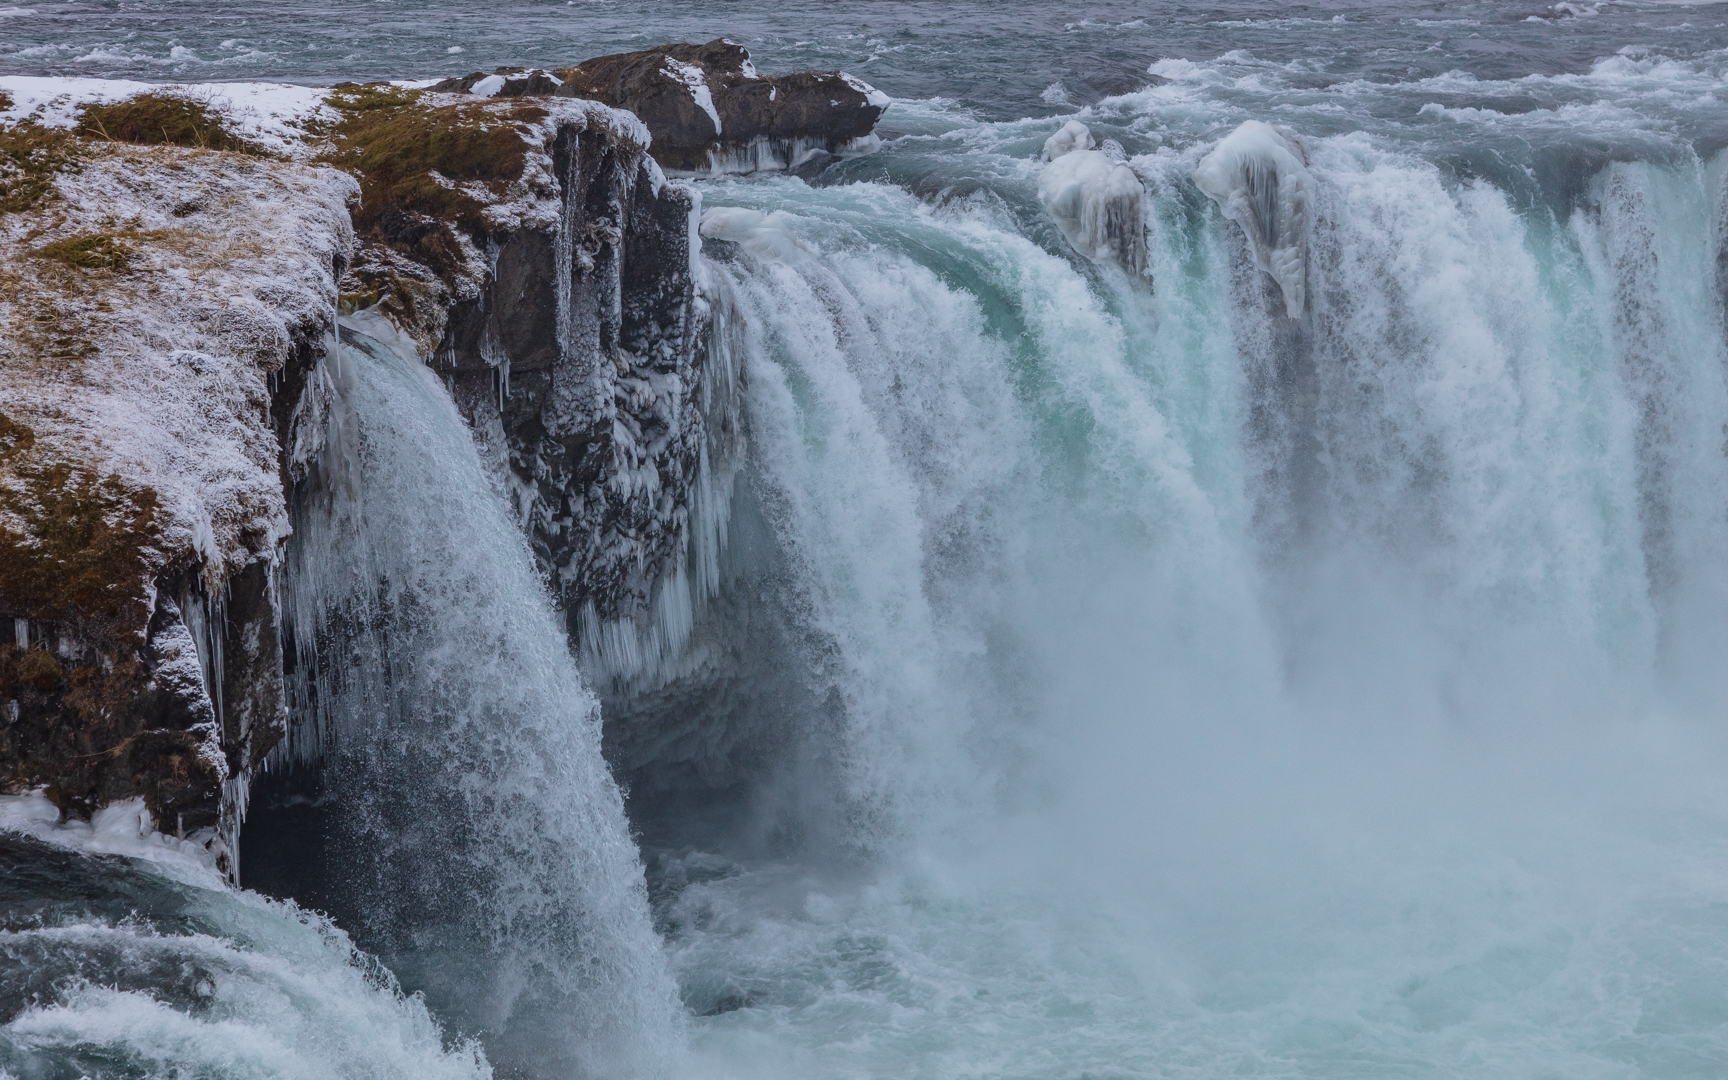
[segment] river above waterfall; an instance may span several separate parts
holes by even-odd
[[[641,1021],[655,1053],[613,1069],[738,1078],[1706,1078],[1728,1070],[1728,446],[1728,3],[1457,3],[739,4],[397,0],[363,3],[18,2],[0,9],[0,73],[168,81],[430,78],[725,36],[748,46],[762,71],[843,68],[892,96],[876,152],[784,173],[700,179],[706,273],[726,305],[748,445],[732,492],[715,598],[695,614],[689,656],[633,688],[600,688],[605,748],[646,873],[634,880],[611,787],[582,769],[600,736],[545,735],[560,700],[572,725],[591,724],[589,693],[543,640],[552,621],[435,381],[392,368],[357,380],[374,412],[418,394],[388,471],[367,458],[370,560],[443,601],[354,663],[426,665],[424,681],[517,714],[496,729],[551,761],[495,847],[465,820],[461,912],[368,911],[360,890],[329,903],[337,922],[252,891],[223,892],[108,855],[57,859],[6,898],[0,966],[56,979],[0,974],[0,1077],[91,1076],[562,1075],[594,1054],[485,1053],[480,1008],[449,1005],[483,967],[487,991],[557,972],[556,919],[611,904],[608,962],[649,990],[562,1034]],[[1250,120],[1284,128],[1305,160],[1305,307],[1299,315],[1194,173],[1218,142]],[[1145,187],[1146,272],[1131,275],[1077,253],[1038,200],[1045,140],[1076,119]],[[411,816],[414,850],[449,860],[434,807],[475,797],[457,744],[396,764],[452,770],[449,793],[384,809]],[[489,906],[553,914],[525,931],[487,915],[503,945],[438,972],[441,926]],[[243,868],[288,847],[284,797],[243,844]],[[554,1026],[592,990],[560,985],[534,1022]],[[368,782],[357,766],[307,798],[328,809]],[[437,525],[433,509],[462,519],[438,544],[394,541]],[[438,690],[439,731],[479,723]],[[48,858],[23,841],[0,852],[8,871]],[[486,569],[441,585],[455,549]],[[327,587],[371,587],[332,556]],[[397,735],[416,721],[411,701],[379,722]],[[599,821],[559,862],[559,831]],[[657,1016],[668,971],[682,1015]]]

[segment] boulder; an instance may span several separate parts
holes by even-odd
[[[685,172],[731,172],[793,167],[803,157],[816,152],[837,153],[868,148],[876,123],[889,104],[888,96],[844,72],[802,72],[778,77],[757,73],[744,46],[719,38],[703,45],[670,44],[639,52],[595,58],[555,73],[563,80],[556,94],[591,99],[636,113],[652,134],[651,154],[664,168]]]
[[[518,67],[498,67],[491,76],[479,71],[466,76],[443,80],[425,89],[432,92],[473,94],[480,96],[515,97],[522,96],[553,95],[558,89],[561,83],[557,77],[543,70]]]
[[[686,173],[713,173],[795,168],[808,160],[874,148],[873,128],[889,104],[888,96],[843,72],[804,72],[768,77],[756,72],[747,49],[723,38],[703,44],[669,44],[638,52],[599,57],[552,72],[510,66],[448,79],[428,87],[428,91],[494,97],[555,96],[587,99],[632,112],[644,122],[652,136],[651,156],[665,169]]]

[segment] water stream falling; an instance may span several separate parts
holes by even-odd
[[[289,955],[399,1052],[359,1072],[856,1078],[1717,1078],[1728,1072],[1728,665],[1728,21],[1710,4],[1220,4],[778,5],[770,17],[710,3],[535,6],[508,0],[481,22],[438,0],[398,0],[347,43],[185,28],[172,44],[135,15],[130,39],[19,16],[53,64],[103,63],[130,75],[238,60],[267,73],[539,62],[726,33],[750,45],[762,70],[844,66],[896,96],[878,152],[802,172],[701,180],[705,271],[725,294],[726,375],[742,388],[744,423],[729,507],[708,506],[684,654],[646,657],[596,708],[442,387],[375,326],[350,326],[328,459],[287,566],[303,709],[320,718],[323,767],[297,837],[248,821],[245,851],[311,849],[275,891],[312,898],[425,1002],[355,979],[365,963],[318,920],[257,899],[188,945],[244,974]],[[170,1026],[208,1047],[289,1046],[278,1075],[315,1075],[359,1042],[305,1001],[271,1015],[271,974],[143,1004],[160,941],[105,908],[78,916],[112,962],[66,983],[0,1024],[0,1071],[74,1060],[162,1061]],[[1073,120],[1143,183],[1145,275],[1076,251],[1038,197],[1045,141]],[[1272,125],[1228,163],[1196,182],[1203,161],[1248,121]],[[43,935],[8,923],[0,945],[17,970]],[[209,1075],[272,1075],[238,1050]],[[1229,184],[1257,182],[1229,218]]]
[[[297,708],[320,745],[293,747],[318,768],[320,799],[341,810],[322,819],[322,835],[312,839],[299,895],[315,897],[460,1031],[484,1035],[493,1065],[512,1072],[652,1075],[668,1067],[679,1039],[674,990],[649,921],[640,859],[629,834],[619,793],[601,757],[597,702],[582,681],[522,536],[485,478],[475,446],[441,382],[382,318],[361,315],[342,331],[343,349],[316,377],[328,379],[332,397],[325,446],[303,503],[286,573],[288,616],[293,627]]]

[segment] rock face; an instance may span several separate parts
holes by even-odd
[[[280,476],[290,420],[271,391],[299,384],[332,330],[337,276],[348,256],[351,234],[346,207],[354,181],[330,170],[209,150],[64,142],[58,171],[37,192],[37,202],[0,218],[0,585],[0,792],[40,789],[66,813],[85,817],[104,804],[140,796],[164,833],[202,835],[218,866],[229,870],[248,777],[282,736],[285,724],[273,574],[289,524]]]
[[[889,103],[888,97],[854,77],[838,72],[764,76],[757,73],[745,48],[722,38],[703,44],[670,44],[639,52],[600,57],[551,73],[504,68],[489,76],[478,73],[437,84],[435,90],[490,95],[529,95],[545,93],[594,100],[635,113],[652,132],[652,155],[665,169],[691,173],[747,171],[788,167],[811,153],[838,153],[868,148],[874,127]]]
[[[251,777],[272,753],[297,752],[289,715],[308,670],[280,616],[277,579],[298,489],[322,451],[328,382],[317,375],[340,308],[377,310],[413,339],[469,419],[498,491],[514,509],[592,673],[624,676],[680,644],[718,526],[740,444],[737,377],[712,329],[720,296],[691,246],[698,195],[667,180],[648,152],[649,131],[633,116],[593,101],[518,93],[436,94],[382,85],[333,87],[283,130],[301,133],[269,160],[250,152],[98,142],[24,123],[1,129],[0,214],[0,631],[0,795],[42,789],[66,814],[87,818],[105,804],[141,797],[163,833],[199,836],[231,874]]]
[[[513,505],[592,674],[624,673],[677,643],[655,635],[688,604],[685,562],[699,521],[700,485],[730,466],[739,439],[736,380],[712,372],[712,302],[690,245],[697,193],[665,181],[640,142],[607,131],[562,129],[552,148],[552,171],[559,179],[558,218],[490,235],[491,267],[478,296],[455,303],[432,363],[447,379],[492,466],[495,481]]]

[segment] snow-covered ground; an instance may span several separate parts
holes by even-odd
[[[57,177],[58,197],[29,212],[0,216],[0,342],[15,361],[0,365],[0,393],[8,418],[33,430],[37,452],[156,492],[162,548],[158,562],[199,562],[212,588],[257,558],[273,558],[289,528],[269,415],[270,378],[281,370],[295,341],[318,341],[334,323],[337,265],[347,259],[353,240],[346,204],[357,188],[352,178],[333,169],[187,148],[99,144],[88,148],[80,166]],[[43,254],[48,244],[104,236],[122,253],[129,270],[73,267]]]

